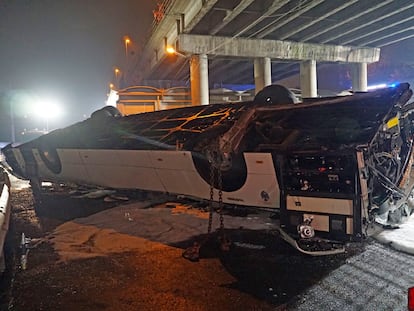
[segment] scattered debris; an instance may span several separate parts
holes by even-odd
[[[105,190],[99,189],[101,190],[95,190],[81,195],[73,196],[73,198],[83,198],[96,199],[105,197],[113,194],[117,192],[114,190]]]
[[[199,257],[200,245],[198,242],[194,242],[193,246],[186,249],[182,254],[182,256],[186,259],[191,260],[189,261],[195,262],[199,261]]]
[[[256,249],[260,250],[261,249],[265,249],[266,247],[267,246],[254,244],[248,243],[238,242],[234,242],[233,244],[239,247],[251,249]]]
[[[125,212],[125,216],[124,214],[125,219],[127,219],[129,221],[133,221],[133,218],[131,217],[129,212]]]

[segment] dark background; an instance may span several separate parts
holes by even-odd
[[[21,104],[22,98],[29,99],[33,96],[45,96],[54,98],[62,104],[65,113],[57,120],[50,120],[49,128],[62,127],[90,116],[91,112],[103,106],[109,91],[109,84],[114,78],[114,67],[122,67],[125,56],[125,47],[123,39],[126,34],[131,38],[130,52],[139,47],[143,42],[153,20],[152,10],[156,8],[157,0],[0,0],[0,141],[10,140],[10,104],[14,104],[17,132],[20,132],[20,121],[30,127],[45,126],[33,119],[34,124],[28,123],[27,107]]]

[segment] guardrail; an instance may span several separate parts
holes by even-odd
[[[10,216],[11,212],[10,197],[10,181],[7,174],[4,169],[0,167],[0,225],[0,273],[2,273],[5,269],[4,245],[9,226]]]
[[[150,30],[149,30],[147,35],[148,39],[156,29],[161,21],[170,9],[172,7],[173,1],[171,0],[165,0],[157,3],[157,7],[153,10],[153,14],[154,18],[151,25]]]
[[[125,89],[119,90],[118,93],[119,98],[117,102],[117,109],[124,115],[134,114],[175,108],[187,106],[191,106],[191,96],[189,88],[185,87],[175,87],[167,89],[159,89],[154,87],[144,86],[132,86]]]

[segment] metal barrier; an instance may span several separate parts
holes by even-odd
[[[131,86],[117,91],[119,98],[117,102],[117,109],[124,115],[128,115],[140,113],[184,107],[192,105],[191,94],[190,88],[183,86],[173,87],[165,89],[148,86]],[[254,96],[254,90],[239,91],[223,88],[218,88],[209,90],[209,103],[211,104],[247,101],[253,100]]]
[[[185,87],[175,87],[167,89],[160,89],[148,86],[133,86],[118,91],[119,98],[117,102],[117,108],[123,115],[127,115],[176,108],[188,106],[191,106],[191,95],[189,89]]]
[[[157,7],[153,10],[153,14],[154,20],[153,18],[152,24],[148,33],[147,37],[151,37],[150,36],[156,29],[158,25],[170,9],[172,6],[172,0],[165,0],[157,3]]]

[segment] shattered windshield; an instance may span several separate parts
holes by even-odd
[[[375,100],[367,100],[349,101],[341,103],[307,107],[304,104],[302,109],[291,109],[272,112],[271,114],[263,114],[263,118],[256,123],[256,131],[264,138],[263,144],[284,144],[289,149],[303,149],[305,150],[317,148],[335,149],[341,146],[354,145],[367,143],[372,139],[386,117],[390,109],[389,105],[385,105]],[[289,140],[289,144],[286,144],[286,140]]]

